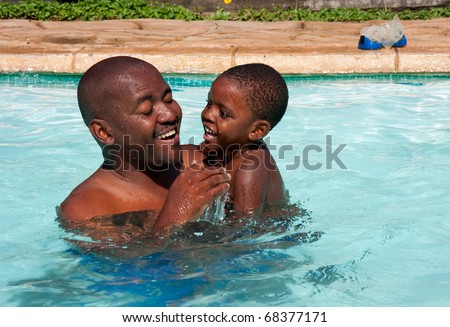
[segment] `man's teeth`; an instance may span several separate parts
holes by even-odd
[[[172,136],[177,133],[176,132],[174,128],[173,130],[170,131],[159,135],[157,137],[158,140],[160,140],[171,137]]]

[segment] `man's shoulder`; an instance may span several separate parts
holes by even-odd
[[[108,205],[108,193],[104,186],[105,185],[98,180],[98,172],[96,172],[72,190],[70,194],[66,198],[59,206],[59,215],[61,219],[72,220],[84,220],[92,217],[104,207]]]

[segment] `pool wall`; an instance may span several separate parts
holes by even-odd
[[[363,9],[374,8],[414,8],[419,7],[446,6],[450,2],[447,0],[269,0],[232,0],[228,5],[222,0],[178,0],[164,1],[159,2],[180,4],[189,8],[200,7],[208,11],[213,11],[217,8],[222,8],[233,11],[248,7],[259,9],[264,8],[271,8],[275,7],[286,8],[309,8],[313,10],[320,10],[327,7],[334,8],[359,8]]]
[[[97,21],[63,21],[0,20],[0,72],[30,72],[81,73],[96,62],[110,56],[129,55],[147,60],[164,73],[219,73],[232,66],[252,62],[260,62],[268,64],[285,74],[416,73],[450,73],[450,18],[419,21],[402,21],[408,42],[406,47],[375,50],[358,50],[358,43],[361,28],[385,22],[373,21],[357,23],[330,23],[291,21],[270,23],[227,21],[187,21],[146,19]]]
[[[449,4],[450,0],[244,0],[229,0],[227,4],[222,0],[161,0],[157,2],[163,3],[178,4],[191,9],[196,8],[201,8],[206,11],[213,11],[217,8],[223,8],[232,11],[241,9],[247,7],[258,9],[264,8],[268,9],[276,7],[285,8],[309,8],[313,10],[318,10],[329,7],[332,8],[359,8],[363,9],[376,8],[418,8],[440,6],[445,6]],[[0,2],[18,3],[21,0],[0,0]],[[75,2],[78,0],[59,0],[59,2]],[[45,0],[50,2],[55,0]]]

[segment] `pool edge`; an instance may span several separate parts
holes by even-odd
[[[82,73],[95,62],[111,56],[128,55],[143,59],[153,64],[163,73],[217,74],[234,65],[252,62],[261,62],[271,65],[283,74],[390,73],[418,73],[423,72],[450,73],[450,43],[447,38],[450,33],[450,18],[426,21],[403,21],[408,41],[407,47],[375,50],[358,50],[357,45],[359,33],[362,27],[381,23],[376,21],[355,23],[283,22],[266,23],[256,22],[206,21],[191,22],[148,19],[83,22],[41,22],[26,20],[0,20],[1,35],[0,72],[31,72]]]

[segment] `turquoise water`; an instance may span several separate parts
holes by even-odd
[[[81,120],[76,103],[76,85],[80,76],[60,75],[13,74],[0,76],[0,231],[0,306],[450,306],[450,168],[450,76],[425,75],[335,76],[287,76],[290,93],[289,108],[281,123],[271,132],[269,140],[293,202],[300,202],[308,219],[273,232],[251,234],[252,228],[243,225],[243,234],[227,242],[189,242],[146,255],[130,255],[127,259],[81,251],[66,240],[76,237],[61,229],[55,219],[55,208],[76,185],[101,164],[100,151]],[[202,132],[199,118],[213,76],[166,75],[183,110],[182,142],[200,143]],[[338,154],[343,167],[332,161],[327,169],[327,135],[332,152],[342,144],[343,148]],[[300,231],[305,238],[292,237]],[[305,148],[309,156],[305,164]]]

